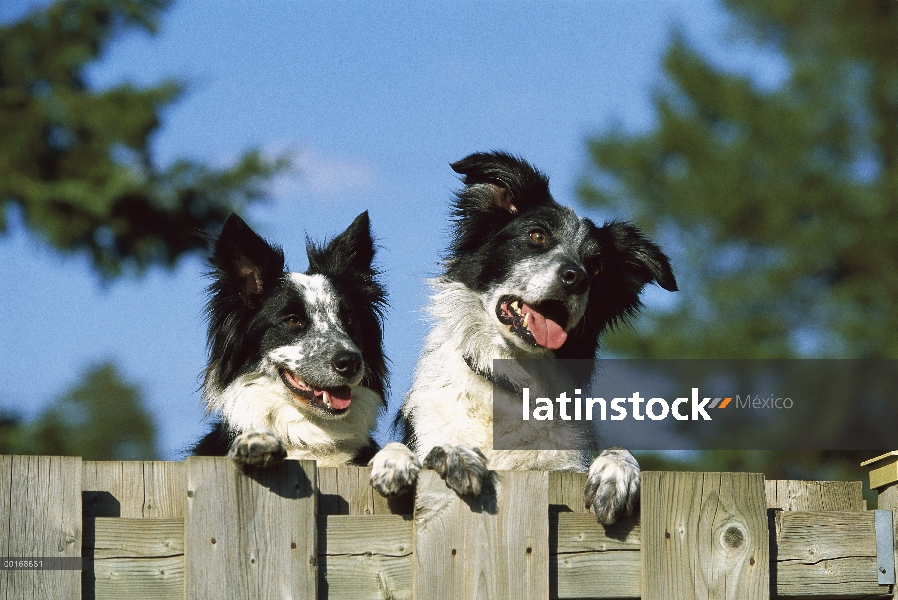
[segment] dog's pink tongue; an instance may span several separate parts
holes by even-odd
[[[528,327],[537,344],[552,350],[560,348],[566,342],[567,334],[559,324],[550,319],[546,318],[531,306],[522,302],[522,312],[528,315]]]
[[[326,399],[335,410],[342,410],[350,406],[352,399],[352,391],[350,386],[346,385],[328,391],[320,390],[325,396]],[[319,390],[315,390],[315,393],[318,394]]]

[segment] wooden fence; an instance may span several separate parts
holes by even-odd
[[[471,502],[457,498],[432,471],[423,471],[415,495],[387,503],[368,486],[368,468],[316,468],[313,462],[289,461],[274,469],[243,471],[224,458],[191,458],[184,462],[88,462],[75,457],[0,456],[0,555],[7,557],[83,557],[83,570],[0,570],[0,598],[258,598],[403,599],[647,598],[652,600],[798,598],[894,598],[894,586],[878,582],[894,570],[895,519],[888,530],[875,522],[893,513],[866,511],[860,482],[764,481],[762,474],[644,472],[642,515],[605,529],[582,507],[583,474],[501,471],[496,489]],[[889,481],[881,490],[880,507],[898,507],[895,484]],[[887,573],[878,572],[877,540],[881,564],[887,544]]]

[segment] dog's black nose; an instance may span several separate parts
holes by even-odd
[[[362,358],[359,353],[351,351],[342,351],[335,354],[332,360],[332,365],[335,371],[341,376],[349,378],[353,377],[360,371],[362,364]]]
[[[571,294],[580,294],[586,291],[588,287],[588,278],[586,272],[579,266],[573,263],[566,263],[559,268],[558,274],[567,292]]]

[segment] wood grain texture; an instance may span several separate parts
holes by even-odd
[[[90,570],[83,577],[82,597],[98,599],[113,598],[184,598],[184,524],[182,518],[121,518],[97,517],[91,531],[86,533],[83,545],[84,555],[92,557]]]
[[[800,512],[778,511],[774,514],[775,541],[774,590],[779,597],[877,597],[887,592],[887,586],[878,586],[876,568],[876,550],[873,512]]]
[[[384,599],[412,599],[413,543],[413,528],[411,519],[396,515],[350,516],[330,516],[319,516],[319,598],[339,600]]]
[[[144,599],[163,600],[183,600],[185,571],[184,557],[144,558],[137,559],[124,557],[101,560],[94,563],[95,588],[91,597],[100,600]]]
[[[415,512],[415,577],[414,598],[421,600],[535,598],[548,598],[548,477],[546,472],[508,471],[499,472],[496,489],[486,489],[475,499],[463,499],[447,488],[441,478],[433,471],[422,471],[419,476]]]
[[[584,491],[587,477],[586,473],[554,471],[549,473],[549,498],[550,512],[567,512],[584,513],[591,512],[591,508],[584,503]]]
[[[10,544],[11,539],[10,530],[13,521],[11,513],[11,496],[13,491],[12,468],[13,456],[0,455],[0,555],[9,556]],[[10,585],[8,581],[9,573],[0,570],[0,599],[4,600],[8,597],[5,591]]]
[[[96,517],[124,517],[128,518],[149,517],[184,517],[186,478],[186,466],[184,462],[146,461],[84,461],[82,483],[83,491],[85,519]]]
[[[765,482],[766,499],[768,508],[776,508],[788,511],[867,511],[866,502],[863,496],[863,484],[858,481],[847,482],[837,481],[772,480]]]
[[[643,597],[648,600],[715,598],[730,600],[755,600],[769,595],[769,545],[766,510],[764,480],[761,474],[722,473],[645,472],[642,477]]]
[[[499,471],[498,509],[500,581],[505,583],[499,591],[507,598],[534,599],[545,599],[549,593],[549,527],[547,510],[548,500],[548,472],[532,471]]]
[[[187,461],[187,512],[185,518],[186,593],[187,599],[250,598],[316,598],[317,592],[316,470],[313,462],[289,460],[268,469],[240,468],[227,458],[213,457],[190,457]]]
[[[183,519],[186,496],[186,466],[184,462],[144,461],[85,461],[82,468],[84,552],[91,560],[82,578],[82,595],[85,599],[96,598],[127,597],[128,590],[134,591],[133,597],[169,597],[174,594],[184,595]],[[135,552],[145,552],[140,539],[153,540],[169,531],[154,532],[137,521],[147,518],[149,523],[158,518],[172,518],[179,522],[179,539],[167,541],[180,545],[179,558],[164,550],[144,556],[127,554],[122,547],[118,551],[105,545],[112,542],[110,535],[127,535],[131,530],[136,535],[122,541],[135,544]],[[100,522],[105,529],[97,531]]]
[[[0,460],[0,519],[5,522],[0,528],[0,554],[9,557],[80,557],[82,532],[81,523],[81,457],[19,456],[3,456]],[[0,598],[13,599],[36,598],[76,598],[80,596],[81,574],[80,570],[2,570],[0,574]]]
[[[144,557],[151,558],[184,556],[184,520],[180,518],[149,518],[143,519],[121,518],[97,518],[92,538],[84,537],[83,548],[92,550],[94,559],[117,558],[139,558]]]
[[[641,593],[641,533],[638,517],[628,517],[609,527],[600,526],[591,513],[550,513],[550,598],[639,598]]]
[[[373,490],[370,484],[371,469],[366,467],[318,467],[319,500],[319,515],[365,515],[412,514],[414,507],[414,491],[397,498],[386,499]]]

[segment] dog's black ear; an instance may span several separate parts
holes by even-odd
[[[284,272],[284,255],[280,247],[270,244],[258,235],[236,214],[232,214],[226,221],[221,232],[216,241],[210,260],[217,281],[213,286],[215,293],[237,293],[247,305],[254,305],[263,293],[275,287]]]
[[[593,357],[602,333],[635,316],[643,305],[639,297],[647,284],[655,282],[668,291],[677,291],[677,285],[668,258],[657,245],[650,241],[635,227],[628,223],[611,221],[598,228],[590,222],[592,229],[590,244],[596,243],[598,252],[590,269],[593,273],[593,282],[590,287],[588,305],[589,314],[570,334],[568,340],[555,354],[561,358]]]
[[[472,209],[484,212],[490,212],[498,208],[514,215],[527,210],[541,203],[553,201],[549,192],[547,177],[524,160],[506,153],[505,152],[475,153],[450,165],[453,170],[462,175],[466,189],[459,194],[458,213],[463,213]]]
[[[678,287],[668,258],[657,245],[648,239],[634,226],[626,222],[612,221],[605,224],[602,229],[607,233],[610,244],[610,268],[620,271],[626,278],[629,285],[641,287],[656,281],[664,290],[677,291]]]
[[[348,271],[363,272],[371,272],[373,259],[375,254],[375,248],[370,229],[369,213],[365,211],[356,217],[346,230],[334,238],[323,248],[311,242],[307,242],[307,252],[309,260],[309,274],[318,274],[331,275],[343,273]]]

